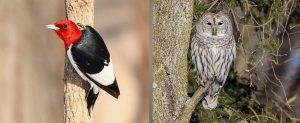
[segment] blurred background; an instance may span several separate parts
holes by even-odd
[[[59,123],[63,122],[63,82],[64,60],[65,51],[63,43],[56,35],[53,31],[46,29],[44,25],[53,23],[58,20],[65,19],[64,1],[60,0],[43,1],[39,0],[0,0],[0,21],[1,25],[0,36],[0,123]],[[149,11],[149,4],[148,0],[95,0],[95,27],[105,40],[111,54],[121,93],[121,97],[117,100],[102,91],[99,96],[94,108],[93,117],[93,122],[112,123],[143,123],[148,122],[149,116],[149,74]]]

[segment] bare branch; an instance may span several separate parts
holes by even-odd
[[[86,102],[85,98],[86,94],[85,90],[89,87],[88,83],[81,79],[72,66],[66,56],[65,61],[65,76],[64,74],[65,82],[65,101],[64,108],[65,106],[64,117],[64,122],[67,123],[87,123],[91,122],[91,117],[89,116]],[[77,1],[69,0],[65,0],[65,5],[67,18],[75,22],[76,23],[80,23],[84,25],[88,25],[93,26],[94,14],[94,0],[75,0]]]
[[[187,100],[182,110],[182,112],[181,114],[178,118],[176,122],[177,123],[188,123],[192,114],[192,113],[199,102],[203,97],[205,93],[209,88],[211,86],[203,86],[205,87],[199,86],[197,90],[191,98]],[[206,85],[211,85],[212,81],[208,81],[204,83],[206,83]]]

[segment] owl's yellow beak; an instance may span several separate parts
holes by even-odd
[[[216,27],[212,27],[212,35],[216,35],[217,33],[217,28]]]

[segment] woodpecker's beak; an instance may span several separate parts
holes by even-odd
[[[216,27],[212,27],[212,35],[216,35],[217,33],[217,28]]]
[[[52,25],[47,25],[45,26],[49,29],[55,30],[59,30],[60,29],[56,26],[51,24]]]

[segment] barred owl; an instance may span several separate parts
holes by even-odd
[[[234,37],[233,32],[232,24],[229,16],[222,12],[218,12],[214,13],[208,12],[202,15],[196,23],[196,33],[193,35],[191,43],[191,51],[192,61],[194,65],[197,78],[197,82],[200,87],[210,86],[206,93],[201,101],[204,108],[212,110],[217,106],[219,93],[225,82],[229,72],[230,66],[235,57],[236,53],[236,45]],[[212,81],[212,84],[204,84],[208,81]]]

